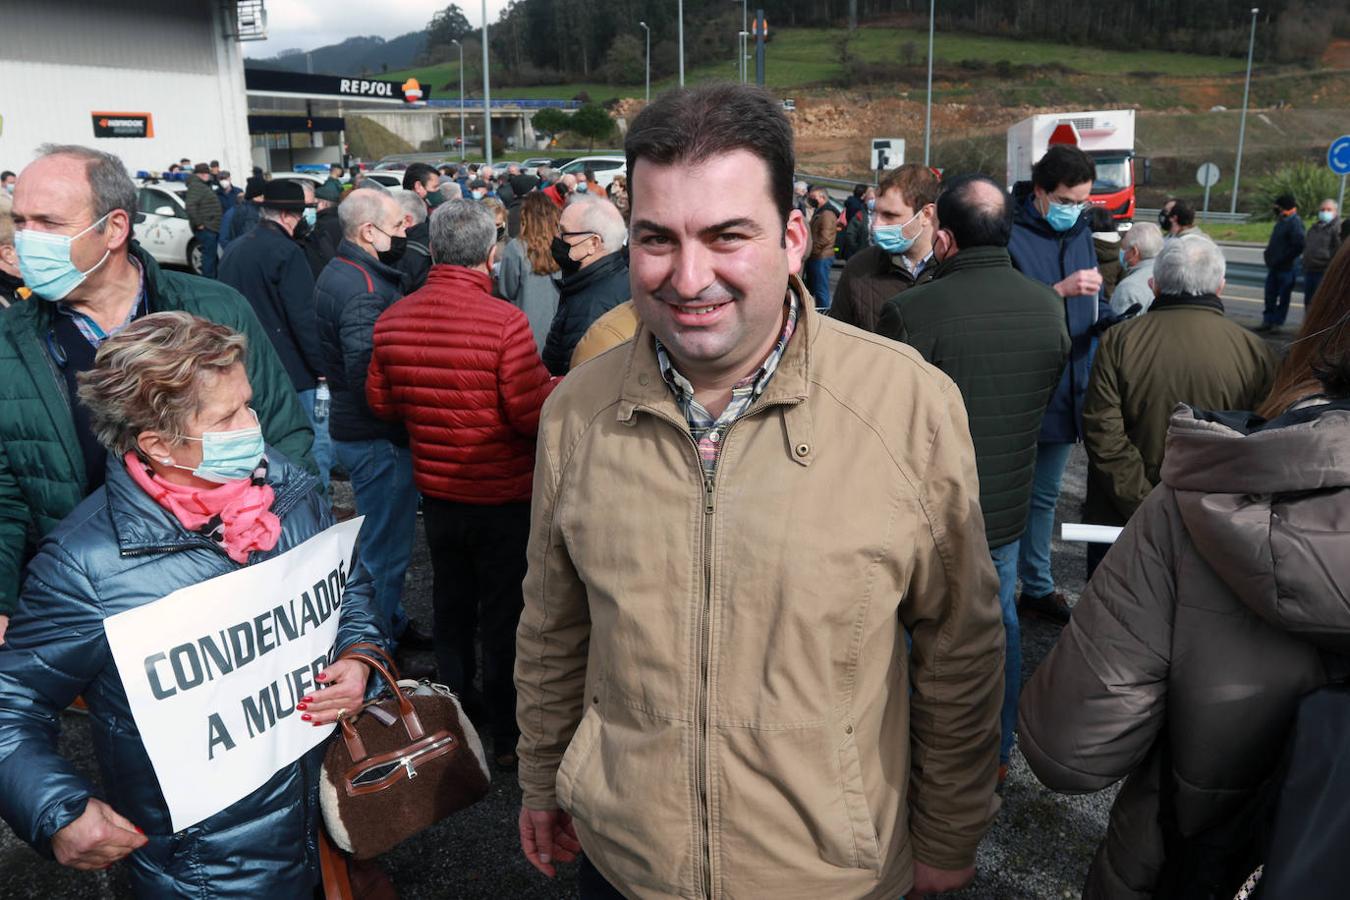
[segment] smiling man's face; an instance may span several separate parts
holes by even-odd
[[[640,157],[634,165],[631,209],[630,266],[634,306],[643,320],[660,339],[680,371],[698,387],[700,381],[719,381],[748,374],[765,358],[780,335],[788,276],[799,272],[808,237],[805,223],[799,211],[791,211],[786,226],[769,190],[769,165],[747,150],[737,150],[694,164],[659,165]],[[699,192],[687,190],[690,183],[700,184]]]

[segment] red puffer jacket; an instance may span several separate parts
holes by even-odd
[[[378,417],[404,420],[411,440],[416,487],[425,495],[448,501],[488,505],[531,500],[536,435],[541,406],[557,382],[543,366],[526,317],[518,308],[491,295],[492,281],[487,274],[458,266],[434,265],[424,287],[402,299],[381,314],[374,328],[374,345],[366,387],[368,404]]]

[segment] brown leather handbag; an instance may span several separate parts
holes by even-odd
[[[340,739],[331,742],[326,753],[320,780],[320,803],[327,831],[334,845],[358,859],[369,859],[486,796],[491,781],[481,741],[455,695],[443,685],[399,679],[394,661],[377,645],[365,642],[352,645],[338,659],[357,659],[385,678],[389,691],[339,719]]]

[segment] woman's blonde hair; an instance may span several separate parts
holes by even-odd
[[[187,422],[200,408],[200,386],[243,360],[247,349],[247,338],[229,328],[180,311],[150,314],[133,322],[122,331],[104,341],[97,352],[93,369],[78,375],[78,397],[90,413],[91,428],[97,440],[118,458],[136,449],[138,436],[145,431],[155,431],[167,436],[184,434]]]

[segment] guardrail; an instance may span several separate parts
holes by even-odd
[[[492,109],[530,109],[535,110],[548,108],[569,109],[578,109],[583,105],[580,101],[568,100],[534,99],[516,99],[507,98],[491,100]],[[460,108],[459,98],[437,98],[426,101],[427,106],[439,109],[451,108],[456,109]],[[484,101],[480,98],[465,98],[462,108],[482,110]]]
[[[1211,211],[1206,214],[1197,209],[1195,213],[1197,221],[1219,224],[1244,224],[1250,221],[1251,217],[1250,213],[1230,213]],[[1155,220],[1161,210],[1136,207],[1135,220]]]

